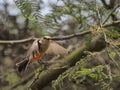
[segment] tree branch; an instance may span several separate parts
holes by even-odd
[[[98,18],[100,27],[102,28],[102,18],[99,11],[99,8],[96,0],[96,11]]]
[[[104,20],[102,24],[105,24],[106,22],[109,18],[114,12],[119,6],[120,8],[120,5],[117,5],[109,14],[105,20]]]
[[[108,10],[109,6],[106,2],[105,0],[101,0],[104,6],[105,6]]]
[[[117,21],[113,21],[113,22],[108,24],[104,24],[103,27],[107,27],[112,26],[119,24],[120,24],[120,20],[115,20]]]
[[[107,4],[106,1],[107,0],[101,0],[101,1],[105,7],[106,9],[110,10],[114,9],[116,0],[112,0],[108,1],[111,3]],[[111,13],[111,18],[112,16],[113,21],[116,20],[118,20],[116,15],[113,13]]]
[[[52,37],[52,40],[64,40],[76,37],[81,36],[83,36],[92,32],[92,30],[85,30],[87,31],[82,31],[82,32],[69,35],[61,37]],[[32,41],[36,39],[40,39],[39,38],[33,37],[29,37],[29,38],[18,40],[0,40],[0,44],[18,44],[27,42]],[[117,21],[113,21],[113,22],[108,24],[104,24],[103,27],[106,27],[113,26],[120,23],[120,20],[115,20]]]
[[[106,1],[107,0],[101,0],[101,1],[105,7],[106,9],[110,9],[114,8],[115,2],[117,0],[110,0],[108,5]]]
[[[74,37],[83,36],[92,32],[92,30],[88,30],[86,31],[82,31],[82,32],[69,35],[61,37],[53,37],[52,40],[64,40],[69,39]]]
[[[19,40],[0,40],[0,44],[17,44],[27,42],[32,41],[36,39],[40,39],[35,37],[34,37],[30,37],[25,39]],[[62,40],[69,39],[75,37],[81,36],[91,33],[91,30],[86,30],[88,31],[85,31],[78,33],[73,34],[62,37],[53,37],[52,40]]]
[[[38,38],[33,37],[29,37],[29,38],[18,40],[0,40],[0,44],[17,44],[27,42],[32,41]]]

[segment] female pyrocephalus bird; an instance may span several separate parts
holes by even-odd
[[[44,36],[43,38],[35,40],[32,45],[28,51],[26,56],[24,60],[16,64],[18,67],[18,71],[20,72],[26,69],[27,66],[30,62],[35,61],[39,61],[44,54],[47,53],[56,54],[54,55],[62,54],[66,54],[67,52],[67,50],[63,47],[56,43],[56,42],[50,39],[52,38],[48,36]]]

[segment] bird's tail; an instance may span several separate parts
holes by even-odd
[[[25,70],[28,65],[29,61],[29,60],[25,58],[24,60],[16,64],[18,67],[18,71],[21,72]]]

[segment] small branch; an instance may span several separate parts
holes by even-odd
[[[92,32],[92,30],[88,30],[86,31],[85,31],[78,33],[73,34],[61,37],[53,37],[52,40],[64,40],[76,37],[81,36],[83,36]]]
[[[40,39],[35,37],[34,37],[30,37],[25,39],[19,40],[0,40],[0,44],[17,44],[27,42],[32,41],[36,39]],[[62,37],[53,37],[52,40],[62,40],[69,39],[75,37],[81,36],[91,33],[91,30],[86,30],[88,31],[84,31],[80,33],[77,33],[69,35]]]
[[[113,13],[119,6],[120,8],[120,5],[117,5],[109,14],[105,20],[104,20],[102,24],[105,24],[106,22]]]
[[[19,40],[0,40],[0,44],[18,44],[27,42],[32,41],[36,39],[40,39],[35,37],[34,37],[30,37],[25,39]],[[64,40],[76,37],[81,36],[83,36],[92,32],[92,30],[88,30],[78,33],[73,34],[61,37],[53,37],[52,40]],[[114,21],[111,23],[102,25],[102,27],[106,27],[115,25],[120,23],[120,20],[116,20],[118,21]]]
[[[102,18],[100,14],[99,9],[97,2],[96,0],[96,10],[99,22],[100,27],[102,28]]]
[[[99,22],[100,27],[102,32],[104,36],[105,41],[108,42],[106,34],[103,28],[102,29],[103,26],[102,22],[102,18],[100,14],[99,9],[97,2],[96,0],[96,10]]]
[[[26,18],[24,26],[24,33],[28,32],[28,30],[29,20],[30,19]]]
[[[32,41],[38,38],[33,37],[29,37],[29,38],[18,40],[0,40],[0,44],[17,44],[27,42]]]
[[[118,21],[113,21],[113,22],[108,24],[104,24],[103,27],[107,27],[112,26],[118,24],[120,24],[120,20],[116,20]]]
[[[108,5],[106,0],[101,0],[101,1],[105,7],[106,9],[110,9],[114,8],[115,4],[115,1],[117,0],[110,0]]]
[[[107,4],[106,1],[107,0],[101,0],[101,1],[107,10],[111,10],[114,9],[116,0],[112,0],[108,1],[111,3]],[[113,13],[111,13],[111,16],[113,21],[118,20],[117,16]]]
[[[101,0],[101,1],[106,8],[107,8],[108,10],[109,6],[106,2],[105,0]]]

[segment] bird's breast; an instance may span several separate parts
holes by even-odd
[[[31,61],[37,61],[41,59],[42,53],[38,52],[37,52],[33,54],[30,58]]]

